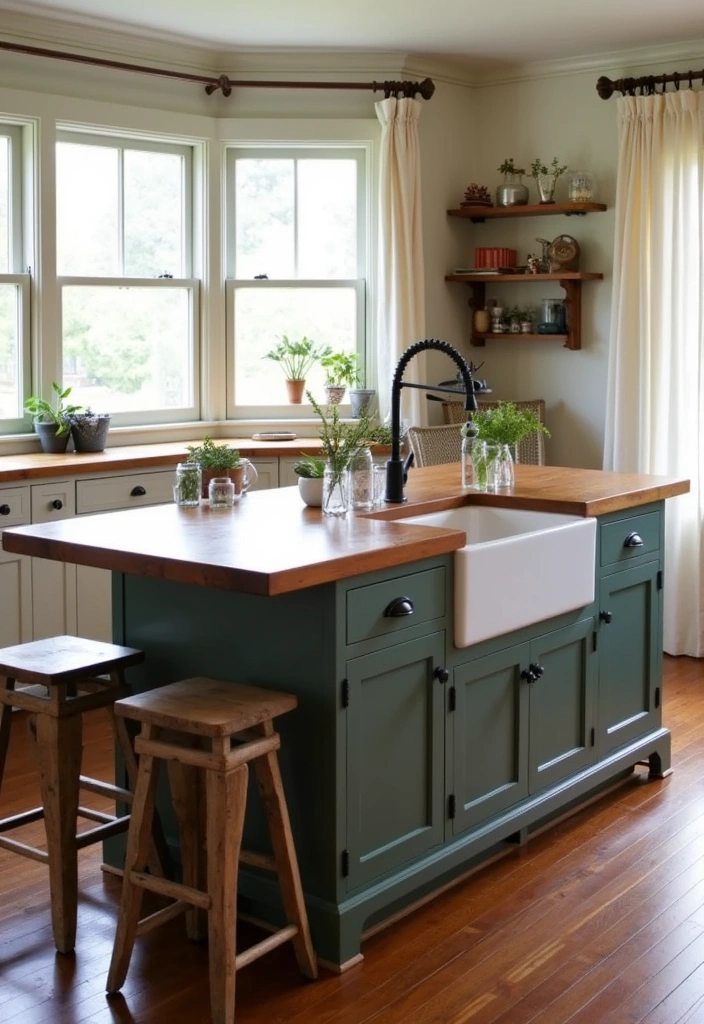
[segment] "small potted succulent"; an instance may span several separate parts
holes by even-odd
[[[99,452],[105,450],[111,417],[109,413],[95,413],[87,406],[84,411],[72,413],[69,418],[71,434],[76,452],[82,453]]]
[[[35,431],[39,438],[42,449],[45,453],[62,453],[66,451],[71,427],[71,416],[80,411],[82,407],[78,405],[68,404],[64,401],[71,395],[72,387],[63,389],[55,380],[52,384],[52,401],[34,396],[27,398],[24,404],[24,410],[33,417]]]
[[[322,503],[325,460],[309,455],[304,455],[293,467],[293,471],[298,477],[298,488],[300,496],[306,505],[313,507],[320,507]]]
[[[360,373],[358,358],[356,353],[340,351],[330,353],[321,358],[320,362],[325,371],[325,385],[326,397],[328,404],[339,404],[343,398],[347,387],[351,387],[359,381]]]
[[[320,346],[305,336],[300,341],[292,341],[284,334],[278,345],[267,353],[264,357],[280,363],[285,374],[289,403],[301,405],[305,388],[306,375],[315,364],[330,355],[332,351],[329,346]]]

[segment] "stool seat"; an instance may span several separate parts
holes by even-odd
[[[296,707],[297,699],[291,694],[198,676],[120,700],[115,705],[116,715],[141,722],[141,731],[134,744],[139,757],[137,785],[128,836],[121,903],[113,953],[106,986],[109,994],[116,993],[124,984],[136,936],[185,912],[188,938],[204,938],[203,919],[207,912],[211,1012],[212,1024],[234,1024],[236,971],[290,939],[303,975],[317,977],[317,964],[312,944],[289,817],[277,757],[280,739],[271,719]],[[277,873],[286,925],[241,953],[236,952],[237,886],[239,862]],[[144,872],[155,797],[158,765],[167,762],[172,800],[178,824],[182,867],[182,883],[153,878]],[[241,850],[247,793],[249,762],[253,764],[269,827],[273,855]],[[141,901],[144,890],[174,899],[169,905],[140,920]]]
[[[48,864],[54,941],[59,952],[67,953],[75,949],[78,885],[78,850],[128,829],[129,815],[111,814],[79,806],[79,793],[81,789],[129,804],[132,800],[132,791],[106,782],[81,775],[83,712],[105,707],[110,717],[130,783],[136,782],[136,757],[124,720],[116,721],[113,712],[115,701],[130,694],[123,671],[145,659],[141,650],[73,636],[57,636],[0,649],[0,791],[7,755],[14,708],[29,712],[30,729],[35,740],[42,806],[0,820],[0,848]],[[5,833],[43,818],[46,832],[46,851],[5,835]],[[97,826],[77,834],[78,816],[98,822]],[[161,871],[160,858],[150,852],[152,868]]]

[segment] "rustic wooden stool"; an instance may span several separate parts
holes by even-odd
[[[139,756],[137,784],[128,839],[120,913],[106,991],[117,993],[125,980],[136,935],[186,911],[189,938],[203,938],[203,911],[208,911],[210,998],[213,1024],[232,1024],[235,1018],[235,971],[291,938],[300,969],[307,977],[316,978],[317,970],[277,754],[281,742],[271,720],[297,706],[294,695],[203,677],[181,681],[117,702],[115,712],[143,723],[134,745]],[[237,862],[277,872],[287,925],[237,956],[236,952]],[[144,874],[158,765],[163,760],[168,763],[171,792],[178,823],[181,846],[183,884],[178,884]],[[258,786],[264,802],[272,842],[273,856],[241,850],[250,760],[254,762]],[[177,901],[139,921],[142,895],[144,889],[173,898]],[[204,838],[202,833],[203,802],[199,800],[199,784],[205,775]],[[205,891],[199,886],[205,878]]]
[[[145,659],[143,651],[71,636],[58,636],[0,649],[0,789],[9,741],[13,707],[31,712],[30,724],[36,743],[43,806],[0,821],[0,846],[23,856],[49,864],[52,924],[56,948],[66,954],[75,948],[78,882],[77,851],[128,828],[130,815],[120,817],[79,806],[79,789],[131,803],[132,792],[81,774],[82,740],[82,713],[106,707],[113,723],[118,748],[123,756],[131,785],[136,781],[136,761],[124,720],[116,720],[112,711],[115,701],[131,693],[124,679],[124,669]],[[7,837],[1,833],[44,818],[47,850],[43,850]],[[98,826],[76,835],[78,816],[100,822]],[[16,691],[15,683],[29,684]],[[110,678],[96,678],[104,673]]]

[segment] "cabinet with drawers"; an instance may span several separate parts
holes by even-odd
[[[31,561],[29,557],[6,552],[0,548],[0,647],[12,646],[32,639],[32,610]],[[30,486],[0,487],[0,538],[3,528],[30,523]]]

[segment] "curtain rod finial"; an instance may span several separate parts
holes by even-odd
[[[607,76],[600,76],[596,84],[597,94],[604,100],[608,100],[613,95],[615,87],[614,83]]]

